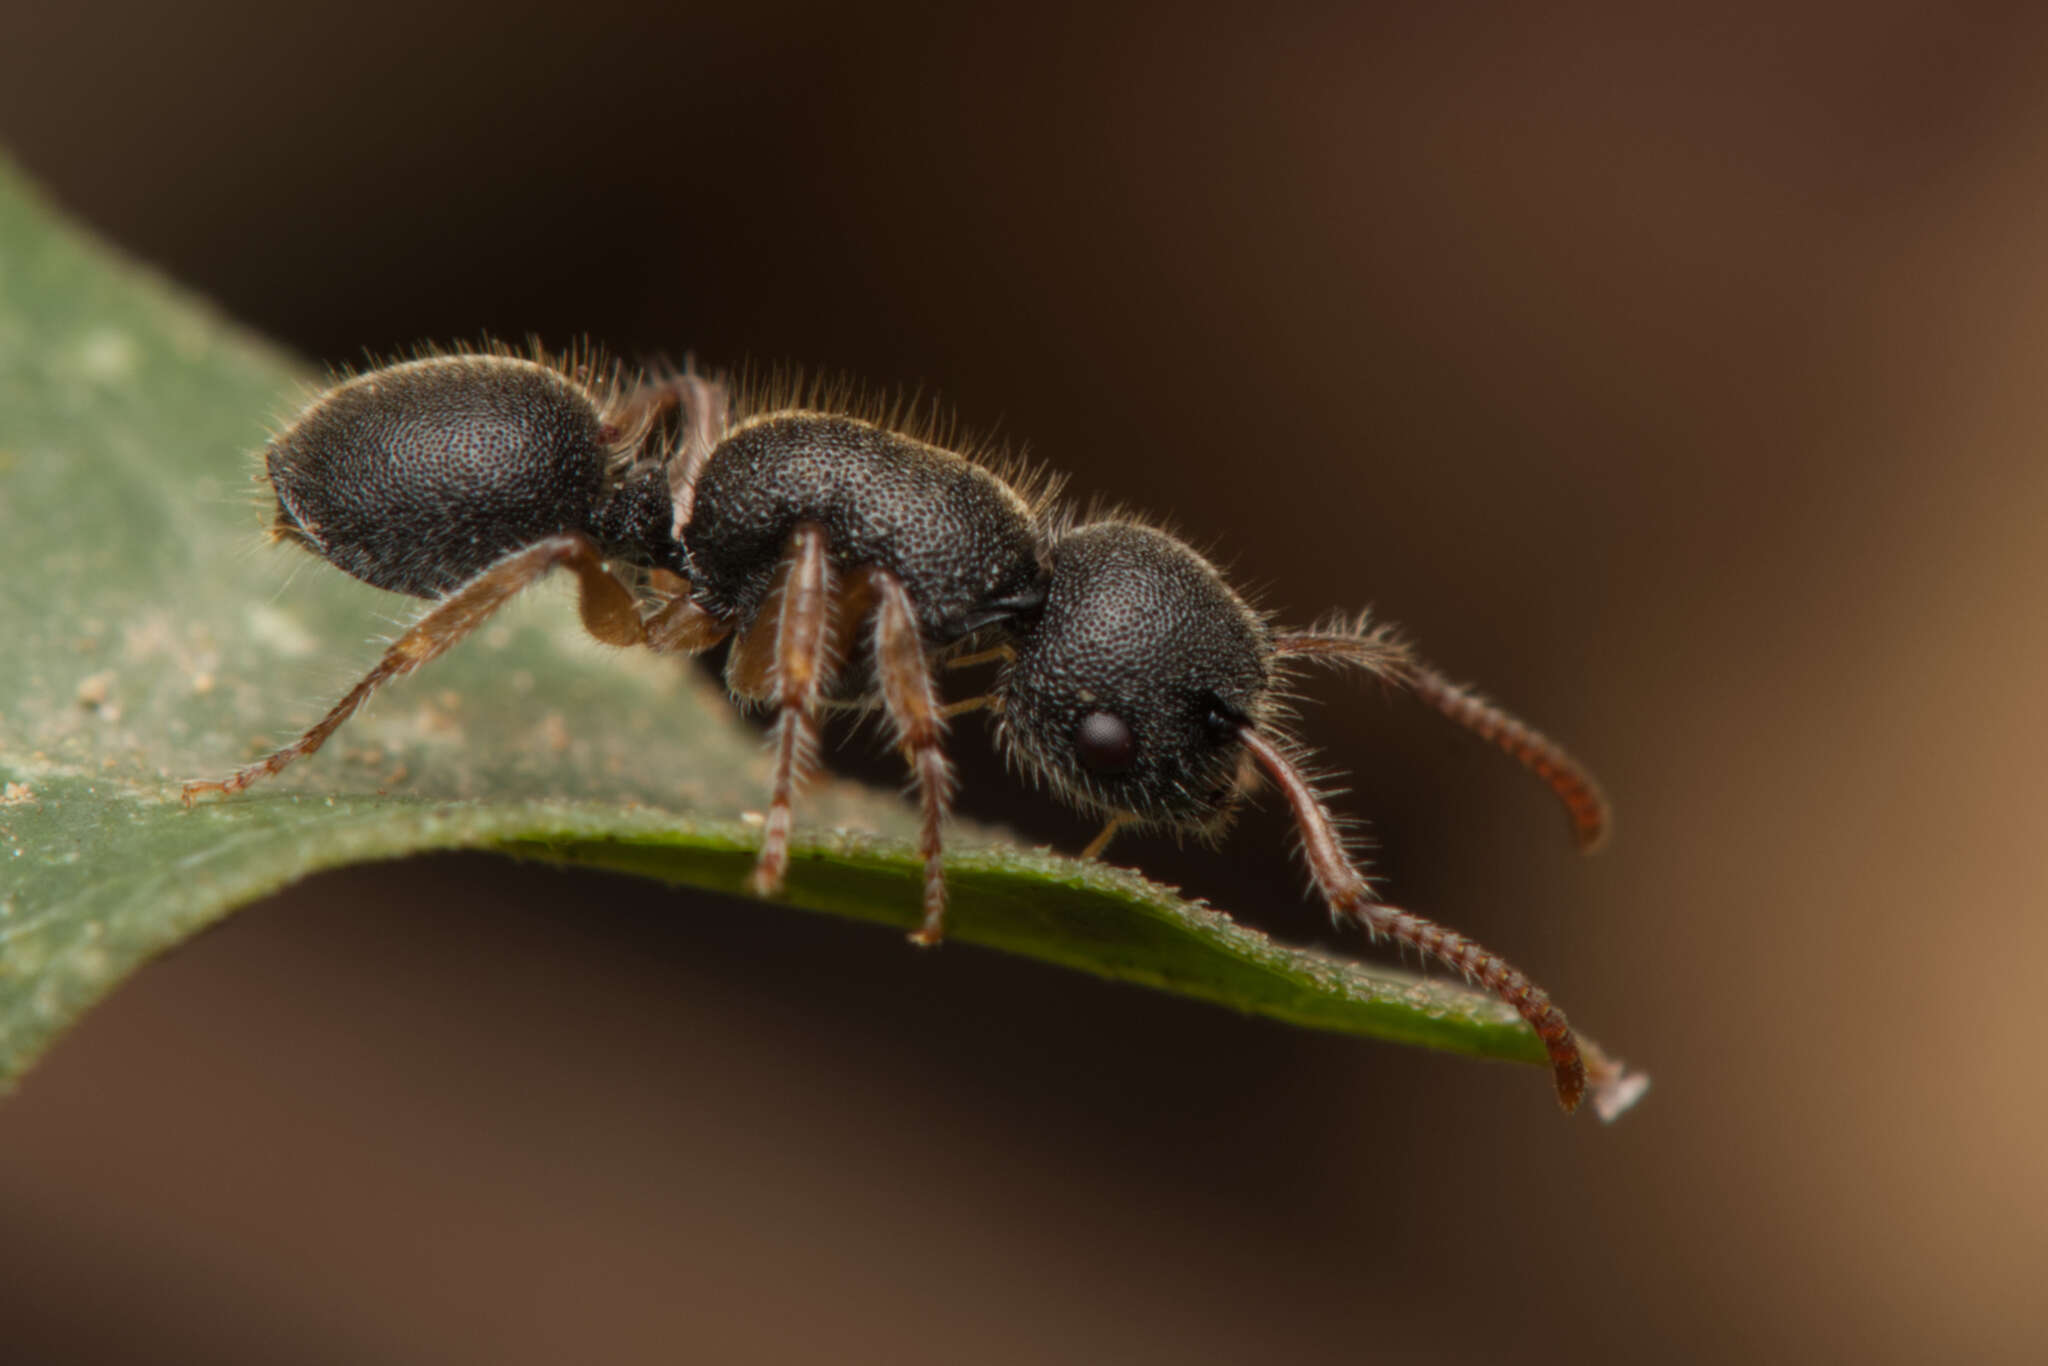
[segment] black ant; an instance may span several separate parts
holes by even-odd
[[[774,778],[753,889],[773,896],[786,875],[794,793],[815,759],[819,718],[850,655],[864,643],[872,673],[858,685],[889,719],[919,788],[925,913],[913,940],[935,944],[944,934],[943,828],[952,788],[943,742],[949,716],[987,706],[1011,760],[1069,804],[1106,819],[1085,856],[1098,855],[1118,828],[1149,827],[1217,835],[1261,777],[1277,785],[1294,815],[1315,881],[1334,915],[1421,950],[1513,1005],[1546,1045],[1563,1106],[1574,1109],[1586,1089],[1586,1062],[1563,1015],[1526,976],[1467,939],[1375,898],[1282,727],[1286,673],[1295,661],[1346,663],[1398,684],[1535,771],[1563,801],[1582,848],[1602,840],[1608,808],[1592,778],[1556,745],[1423,664],[1388,631],[1362,622],[1309,631],[1276,630],[1179,539],[1123,519],[1064,526],[1029,482],[828,400],[736,404],[726,383],[688,369],[639,377],[597,361],[491,352],[428,356],[350,377],[317,399],[267,446],[263,463],[278,506],[272,530],[372,585],[436,601],[359,683],[300,739],[221,781],[186,783],[182,798],[235,793],[315,751],[381,685],[439,656],[524,588],[557,568],[576,575],[583,624],[603,643],[693,654],[732,637],[725,678],[736,698],[773,709]],[[946,705],[937,670],[993,660],[1001,665],[988,695]],[[1600,1088],[1622,1086],[1620,1070],[1600,1059]]]

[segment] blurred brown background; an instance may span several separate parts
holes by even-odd
[[[1101,494],[1170,514],[1293,619],[1369,602],[1600,769],[1621,809],[1611,851],[1579,861],[1540,792],[1428,715],[1331,678],[1308,719],[1377,834],[1390,892],[1524,963],[1589,1030],[1657,1078],[1644,1106],[1613,1129],[1557,1116],[1540,1073],[1316,1036],[960,949],[917,955],[891,935],[776,909],[458,857],[356,871],[296,888],[147,971],[64,1044],[0,1113],[0,1302],[9,1361],[1414,1361],[2041,1360],[2048,1212],[2042,1011],[2048,464],[2048,13],[1882,2],[1646,19],[1633,5],[1020,11],[579,3],[541,15],[421,0],[314,9],[94,5],[10,18],[0,52],[0,137],[80,216],[255,326],[324,361],[485,332],[820,365],[939,391]],[[1321,933],[1271,809],[1219,855],[1133,840],[1115,852],[1291,937]],[[1016,789],[969,728],[969,811],[1078,847],[1082,823]]]

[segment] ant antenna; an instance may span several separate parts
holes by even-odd
[[[1351,631],[1287,631],[1274,638],[1276,654],[1353,665],[1376,677],[1403,685],[1426,705],[1503,752],[1546,784],[1564,805],[1581,852],[1592,853],[1604,843],[1612,824],[1611,808],[1598,783],[1587,768],[1554,741],[1470,689],[1451,680],[1416,657],[1387,625],[1368,627],[1362,619]]]

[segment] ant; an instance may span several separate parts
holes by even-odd
[[[1083,856],[1098,856],[1120,828],[1153,828],[1216,837],[1262,779],[1276,785],[1292,812],[1315,884],[1335,917],[1420,950],[1511,1004],[1545,1044],[1563,1108],[1574,1109],[1587,1089],[1587,1064],[1564,1016],[1526,975],[1462,936],[1377,899],[1283,728],[1287,687],[1296,663],[1343,663],[1400,686],[1532,770],[1562,800],[1581,848],[1595,848],[1608,828],[1608,806],[1591,776],[1559,746],[1426,665],[1387,628],[1359,620],[1306,631],[1275,628],[1182,540],[1124,518],[1069,521],[1052,506],[1051,485],[925,439],[892,413],[848,413],[844,395],[766,395],[738,403],[726,381],[693,370],[635,373],[596,358],[492,350],[423,356],[349,377],[314,400],[264,450],[264,474],[278,502],[271,537],[294,542],[369,584],[434,602],[354,688],[297,740],[222,780],[185,783],[182,798],[237,793],[315,751],[380,687],[443,654],[519,592],[558,568],[576,576],[583,625],[604,644],[697,654],[731,637],[724,677],[736,700],[772,710],[773,785],[751,887],[774,896],[786,879],[795,792],[816,760],[820,712],[843,699],[843,665],[866,649],[853,700],[882,710],[916,780],[924,867],[921,945],[942,939],[946,906],[941,837],[953,789],[943,742],[949,717],[986,707],[1008,759],[1067,803],[1106,822]],[[986,696],[942,702],[938,671],[993,661],[1001,666]],[[1631,1081],[1602,1058],[1595,1086],[1606,1095]]]

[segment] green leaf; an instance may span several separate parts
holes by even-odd
[[[3,162],[0,166],[0,792],[0,1087],[13,1082],[67,1025],[142,963],[239,906],[319,869],[431,849],[485,848],[738,892],[758,833],[745,818],[767,791],[763,748],[717,692],[672,659],[602,648],[583,634],[563,592],[538,590],[343,729],[319,756],[235,799],[181,808],[179,781],[219,775],[296,732],[374,660],[366,637],[411,608],[293,552],[264,550],[251,452],[306,393],[291,360],[63,224]],[[950,859],[953,937],[1306,1025],[1520,1062],[1545,1061],[1534,1035],[1502,1004],[1454,985],[1284,947],[1130,873],[1015,847],[989,832],[962,828]],[[920,903],[910,814],[896,797],[830,779],[807,796],[786,899],[794,905],[910,928]],[[1595,1056],[1595,1082],[1615,1092],[1621,1072]]]

